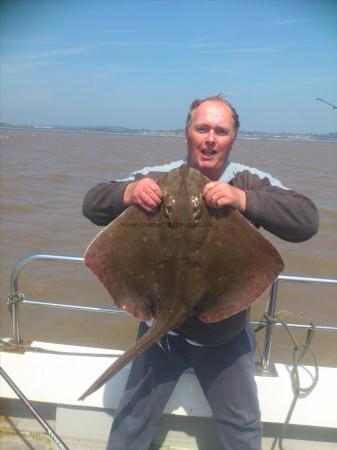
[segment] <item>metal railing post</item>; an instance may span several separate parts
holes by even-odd
[[[270,358],[272,338],[273,329],[274,325],[276,308],[277,298],[278,284],[278,280],[275,280],[271,287],[268,304],[266,310],[266,319],[267,323],[265,333],[264,345],[261,364],[263,372],[270,372]]]
[[[17,302],[11,301],[13,302],[9,302],[9,306],[10,312],[12,319],[12,338],[15,344],[19,344],[21,340],[20,336],[19,325],[19,305]]]
[[[18,285],[18,281],[20,273],[24,266],[33,261],[40,260],[65,261],[69,261],[79,263],[83,263],[83,257],[73,257],[63,256],[44,254],[34,254],[29,256],[25,257],[18,261],[12,272],[10,282],[10,295],[8,299],[7,303],[9,307],[12,320],[12,339],[15,344],[20,344],[21,340],[19,328],[19,303],[22,302],[24,303],[24,298],[19,292]]]

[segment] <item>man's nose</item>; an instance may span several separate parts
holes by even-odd
[[[210,129],[207,135],[207,142],[212,143],[216,142],[215,141],[215,131],[212,129]]]

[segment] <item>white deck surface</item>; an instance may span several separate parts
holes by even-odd
[[[113,361],[114,357],[81,356],[28,352],[21,354],[3,352],[0,355],[0,362],[4,369],[26,396],[30,400],[43,402],[77,406],[87,406],[108,409],[115,409],[121,396],[129,367],[125,368],[121,371],[104,386],[82,402],[76,400],[88,387]],[[319,381],[313,392],[299,400],[292,418],[292,424],[337,428],[337,369],[320,367]],[[278,376],[274,377],[256,376],[263,421],[280,423],[284,421],[292,399],[292,392],[288,366],[281,364],[276,364]],[[191,415],[199,417],[211,417],[210,410],[195,376],[191,373],[186,373],[181,378],[165,410],[166,414]],[[122,352],[73,346],[33,342],[32,347],[41,347],[69,353],[115,354],[116,356]],[[4,380],[0,379],[0,397],[11,398],[17,397]],[[314,368],[306,366],[301,371],[304,385],[309,384]]]

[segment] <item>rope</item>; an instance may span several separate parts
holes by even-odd
[[[274,322],[272,323],[280,322],[285,329],[293,344],[292,358],[293,366],[290,375],[293,394],[293,398],[283,425],[281,435],[273,440],[271,450],[275,450],[277,443],[279,450],[284,450],[283,441],[285,438],[291,418],[297,402],[301,395],[309,395],[318,383],[319,375],[319,371],[318,362],[315,354],[311,348],[311,346],[315,333],[315,324],[310,323],[311,328],[307,330],[306,338],[304,344],[299,343],[290,329],[279,313],[275,314],[271,319],[265,312],[264,317],[269,322]],[[308,352],[314,361],[314,376],[310,385],[306,387],[302,387],[299,372],[299,367],[302,359]],[[258,331],[266,325],[262,324],[257,326],[256,331]]]
[[[13,294],[8,295],[7,304],[9,306],[12,304],[19,303],[23,302],[25,298],[24,295],[24,294],[17,292]]]
[[[16,343],[10,338],[0,338],[0,351],[17,352],[25,352],[27,351],[41,353],[47,353],[59,355],[80,356],[90,356],[109,357],[113,357],[120,356],[119,354],[103,353],[77,352],[69,352],[65,351],[51,350],[39,347],[33,347],[29,344],[23,343]],[[23,302],[25,298],[24,294],[17,292],[9,295],[7,301],[7,305],[9,306]]]
[[[57,350],[52,350],[40,347],[33,347],[29,344],[21,343],[18,344],[13,342],[10,338],[0,338],[0,351],[13,352],[25,352],[27,351],[39,353],[46,353],[58,355],[75,356],[84,356],[107,357],[113,357],[120,356],[120,354],[106,353],[79,352],[72,352]]]

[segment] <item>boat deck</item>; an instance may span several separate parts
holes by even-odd
[[[155,439],[149,450],[223,450],[215,440],[213,424],[205,420],[197,421],[193,424],[189,423],[187,431],[172,430],[168,432],[167,426],[172,423],[171,418],[165,415],[159,429]],[[1,450],[56,450],[56,446],[43,431],[23,431],[21,422],[19,434],[16,426],[18,419],[8,419],[7,426],[4,426],[4,417],[1,418],[0,447]],[[337,442],[328,442],[323,439],[329,439],[329,435],[323,436],[319,432],[309,440],[298,436],[296,439],[288,438],[283,441],[284,450],[337,450]],[[64,440],[70,450],[105,450],[107,434],[105,439],[85,439],[77,437],[64,437]],[[273,437],[264,436],[262,443],[262,450],[270,450],[273,442]],[[201,443],[200,441],[200,435],[201,431],[203,435]],[[293,429],[290,433],[294,433]]]
[[[12,378],[23,392],[32,402],[35,408],[71,450],[104,450],[115,410],[122,393],[129,367],[127,366],[102,388],[82,402],[78,402],[77,398],[90,383],[117,357],[120,352],[112,350],[113,356],[106,356],[107,350],[34,342],[32,346],[61,352],[60,354],[31,352],[19,353],[1,352],[1,365]],[[189,450],[193,449],[208,450],[221,450],[209,407],[193,372],[188,372],[183,374],[167,406],[151,450]],[[285,450],[337,450],[337,368],[320,368],[320,375],[318,384],[310,394],[298,400],[284,444]],[[49,440],[41,426],[30,414],[5,381],[0,379],[1,404],[0,409],[0,450],[22,450],[26,449],[45,450],[54,450],[57,446]],[[275,364],[275,376],[256,376],[264,428],[263,450],[270,450],[274,436],[280,436],[284,419],[287,414],[292,398],[292,392],[288,365]],[[306,365],[303,370],[304,384],[312,378],[313,368]],[[97,355],[104,352],[104,356]],[[92,352],[94,356],[87,355]]]

